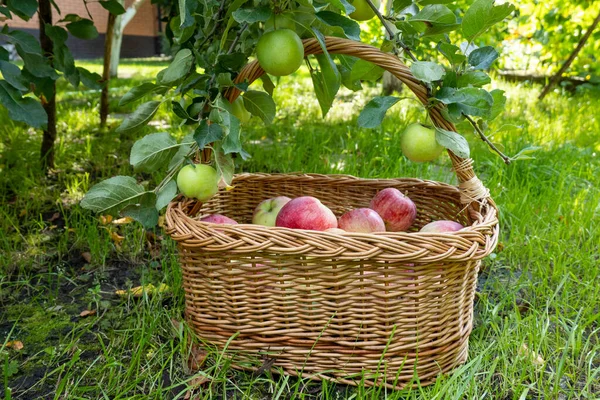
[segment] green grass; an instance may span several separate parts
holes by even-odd
[[[595,95],[566,96],[552,93],[542,104],[535,101],[539,88],[498,83],[509,97],[506,113],[492,124],[493,139],[510,155],[529,145],[541,146],[534,159],[506,165],[475,138],[468,126],[459,126],[470,140],[476,170],[501,210],[501,246],[486,261],[480,279],[468,363],[450,376],[442,377],[430,387],[394,392],[385,389],[351,388],[324,382],[311,382],[272,373],[257,376],[235,370],[217,349],[208,348],[207,361],[199,372],[189,371],[186,360],[199,342],[182,322],[184,303],[175,245],[159,229],[147,234],[136,225],[105,225],[76,204],[93,183],[116,174],[132,174],[127,159],[132,143],[142,135],[120,136],[97,128],[98,93],[60,86],[57,171],[45,178],[37,169],[40,133],[9,122],[5,110],[0,110],[0,323],[0,387],[11,386],[14,398],[181,399],[200,376],[207,379],[196,391],[198,398],[274,398],[511,399],[579,399],[600,397],[600,282],[597,269],[600,255],[600,99]],[[425,114],[410,95],[393,109],[381,129],[370,131],[356,127],[358,111],[378,89],[369,87],[366,93],[342,93],[327,118],[323,121],[307,76],[301,73],[293,79],[282,79],[276,91],[278,114],[275,123],[267,127],[253,119],[246,132],[246,148],[254,157],[238,167],[238,171],[344,173],[365,177],[418,177],[455,183],[448,157],[420,166],[404,160],[397,145],[402,128]],[[140,66],[129,62],[120,69],[130,77],[114,81],[112,129],[119,124],[118,116],[134,108],[117,109],[118,99],[129,87],[152,77],[165,63],[151,61]],[[116,297],[114,290],[148,283],[169,285],[170,291],[140,299]],[[148,127],[145,133],[167,129],[178,137],[187,132],[166,109],[155,117],[163,126]],[[25,346],[20,352],[2,345],[16,339]],[[96,310],[96,315],[83,318],[78,314],[85,309]],[[532,353],[544,359],[542,365],[534,364]],[[155,182],[160,177],[144,175],[140,179]],[[119,243],[112,240],[116,232],[124,238]],[[86,63],[87,67],[99,69],[98,63]]]

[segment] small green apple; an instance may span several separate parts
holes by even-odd
[[[245,107],[241,96],[238,96],[234,102],[232,104],[232,114],[238,118],[242,124],[246,123],[251,119],[252,115]]]
[[[218,186],[219,176],[216,170],[210,166],[205,164],[196,164],[194,165],[186,165],[180,170],[177,176],[177,185],[180,191],[188,198],[195,198],[201,201],[206,201],[215,195],[218,190]]]
[[[365,21],[369,20],[375,16],[375,12],[370,7],[366,0],[350,0],[350,3],[354,6],[356,10],[349,15],[349,17],[357,21]],[[372,2],[377,9],[380,5],[380,0],[372,0]]]
[[[300,67],[304,58],[304,49],[302,41],[298,35],[293,31],[289,29],[280,29],[274,31],[268,32],[262,35],[259,40],[256,47],[256,53],[259,64],[267,73],[276,76],[290,75]]]
[[[437,143],[436,138],[435,130],[422,125],[418,123],[413,123],[406,128],[401,137],[400,143],[403,154],[410,160],[414,162],[419,162],[432,161],[440,155],[444,149],[441,145]]]

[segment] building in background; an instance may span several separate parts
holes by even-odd
[[[158,8],[151,4],[151,0],[146,0],[130,23],[125,28],[121,51],[121,58],[138,58],[155,56],[160,54],[159,24],[159,15]],[[103,58],[108,12],[97,2],[88,2],[88,9],[100,36],[93,40],[81,40],[70,35],[67,44],[76,59]],[[89,18],[88,13],[84,4],[83,0],[54,0],[62,12],[60,16],[53,8],[53,20],[55,24],[66,15],[75,14],[85,18]],[[3,22],[11,28],[18,28],[39,37],[39,20],[37,14],[29,21],[24,21],[15,16],[13,20]],[[125,0],[126,9],[134,0]],[[59,22],[58,25],[65,25]]]

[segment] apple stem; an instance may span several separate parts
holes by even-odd
[[[384,17],[379,10],[374,4],[371,0],[366,0],[367,3],[380,20],[382,24],[387,32],[390,38],[390,40],[394,40],[397,44],[399,44],[412,61],[415,62],[417,61],[416,57],[412,54],[411,49],[405,44],[397,36],[390,28],[387,24]]]
[[[462,114],[471,124],[482,140],[494,151],[500,156],[507,165],[511,164],[511,159],[499,150],[489,139],[483,132],[479,127],[475,121],[469,116],[465,114]]]

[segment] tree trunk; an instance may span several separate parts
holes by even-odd
[[[105,128],[109,111],[109,90],[110,74],[111,58],[113,42],[113,29],[116,19],[116,15],[109,13],[105,42],[103,69],[103,86],[101,95],[100,114],[100,126]]]
[[[42,98],[42,105],[48,116],[48,121],[47,128],[43,131],[43,135],[41,149],[41,161],[43,170],[46,172],[55,166],[54,153],[54,144],[57,135],[56,126],[56,85],[54,81],[52,84],[52,94],[49,99]],[[46,35],[45,28],[46,24],[52,25],[52,12],[50,0],[39,0],[39,20],[40,42],[44,57],[53,58],[53,44],[50,38]]]
[[[125,14],[117,16],[113,30],[113,46],[111,55],[110,74],[111,77],[118,77],[118,69],[120,58],[121,48],[124,30],[134,17],[139,9],[146,0],[135,0],[126,10]],[[124,0],[117,0],[123,5],[124,5]]]
[[[581,38],[577,46],[573,51],[567,60],[562,66],[556,74],[552,77],[548,83],[542,90],[542,91],[537,99],[542,100],[556,83],[559,81],[563,73],[568,69],[595,29],[600,21],[600,12],[594,20],[589,28],[586,32]]]

